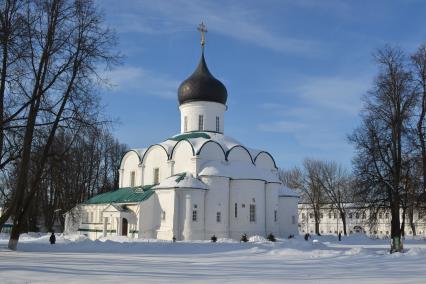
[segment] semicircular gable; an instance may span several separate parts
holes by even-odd
[[[158,144],[154,144],[149,147],[145,153],[142,160],[143,167],[142,168],[143,185],[147,185],[159,183],[164,179],[170,176],[170,172],[168,164],[168,155],[166,150],[163,146]]]
[[[167,158],[168,159],[169,159],[169,155],[166,149],[163,145],[159,144],[154,144],[150,146],[149,146],[141,158],[141,162],[143,163],[144,162],[145,158],[149,152],[151,152],[154,148],[155,147],[160,147],[164,152]]]
[[[270,153],[265,151],[261,151],[255,156],[254,161],[255,165],[266,169],[277,169],[277,167],[274,159]]]
[[[236,145],[232,147],[226,152],[226,157],[225,155],[226,160],[234,160],[245,161],[249,161],[253,163],[253,159],[248,149],[241,145]]]
[[[175,150],[178,146],[179,145],[182,143],[186,142],[190,145],[193,157],[194,155],[195,157],[195,152],[194,147],[191,142],[187,139],[183,139],[179,141],[173,146],[173,147],[170,154],[169,159],[172,160],[174,156],[175,152]]]
[[[218,152],[223,154],[223,158],[225,161],[226,157],[226,153],[221,144],[213,140],[209,140],[205,142],[204,142],[199,149],[196,154],[201,157],[206,159],[213,160],[218,160],[217,158],[217,154]],[[217,151],[213,150],[211,149],[217,149]],[[211,147],[216,147],[214,148]]]
[[[124,167],[124,163],[129,157],[130,156],[136,154],[136,155],[138,159],[138,160],[140,164],[142,160],[139,154],[136,150],[130,149],[132,150],[127,151],[123,156],[120,162],[120,169],[123,169]]]

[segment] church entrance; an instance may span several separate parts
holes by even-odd
[[[128,228],[128,222],[126,218],[123,218],[122,221],[122,234],[120,235],[124,236],[127,236]]]

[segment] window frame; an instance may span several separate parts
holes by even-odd
[[[204,129],[204,117],[203,115],[199,115],[198,118],[198,129],[199,131],[203,131]]]
[[[256,205],[254,204],[250,204],[249,209],[249,219],[250,223],[255,223],[256,221]]]
[[[160,179],[160,171],[158,167],[154,168],[153,169],[153,184],[158,184]]]
[[[220,132],[220,120],[219,116],[216,116],[216,132]]]
[[[197,222],[198,220],[198,215],[197,210],[193,210],[192,213],[192,220],[193,222]]]

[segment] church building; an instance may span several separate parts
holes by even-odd
[[[225,133],[225,116],[228,93],[224,84],[213,76],[207,66],[204,53],[206,27],[202,23],[199,28],[202,36],[201,44],[202,48],[200,61],[193,74],[181,83],[178,90],[178,99],[180,114],[180,133],[161,142],[145,148],[129,150],[122,159],[119,171],[119,189],[94,196],[66,214],[65,232],[79,232],[88,236],[92,239],[112,235],[127,236],[137,238],[154,238],[168,240],[204,240],[212,237],[240,239],[243,234],[266,236],[271,233],[284,238],[298,233],[298,195],[290,189],[285,188],[278,178],[278,168],[272,155],[266,151],[247,147]]]

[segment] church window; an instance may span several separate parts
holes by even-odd
[[[197,209],[198,208],[197,204],[194,204],[194,208]]]
[[[389,217],[389,213],[385,213],[387,214],[385,215],[388,220]]]
[[[216,217],[217,224],[218,223],[222,222],[221,221],[221,212],[217,212]]]
[[[379,218],[382,219],[383,218],[383,214],[381,213],[379,213]]]
[[[353,214],[351,213],[349,213],[349,218],[352,219],[353,218]]]
[[[237,208],[237,203],[235,203],[234,210],[234,215],[236,219],[238,215],[237,213],[238,209]]]
[[[274,210],[274,222],[277,222],[277,210]]]
[[[131,171],[130,174],[130,186],[133,187],[135,186],[135,171]]]
[[[199,115],[199,125],[198,130],[202,131],[204,128],[204,126],[203,115]]]
[[[313,213],[309,213],[309,218],[312,219],[313,219]]]
[[[296,224],[296,216],[293,215],[292,218],[292,223],[293,225]]]
[[[256,222],[256,206],[254,204],[250,204],[249,212],[250,222]]]
[[[219,118],[220,117],[216,116],[216,132],[219,132],[220,130]]]
[[[332,217],[331,218],[332,214],[330,213],[329,212],[328,217],[330,220]]]
[[[338,214],[334,213],[333,214],[334,219],[336,219],[337,215]]]
[[[193,210],[192,215],[192,221],[195,222],[197,221],[197,210]]]
[[[153,184],[158,184],[159,182],[159,168],[154,168],[153,179]]]
[[[366,213],[363,213],[362,215],[362,219],[366,219]]]
[[[418,212],[418,219],[422,219],[423,216],[422,216],[421,212]]]
[[[184,116],[184,132],[187,132],[188,130],[188,117],[186,116]]]
[[[359,220],[359,213],[357,213],[355,215],[357,220],[358,218]]]

